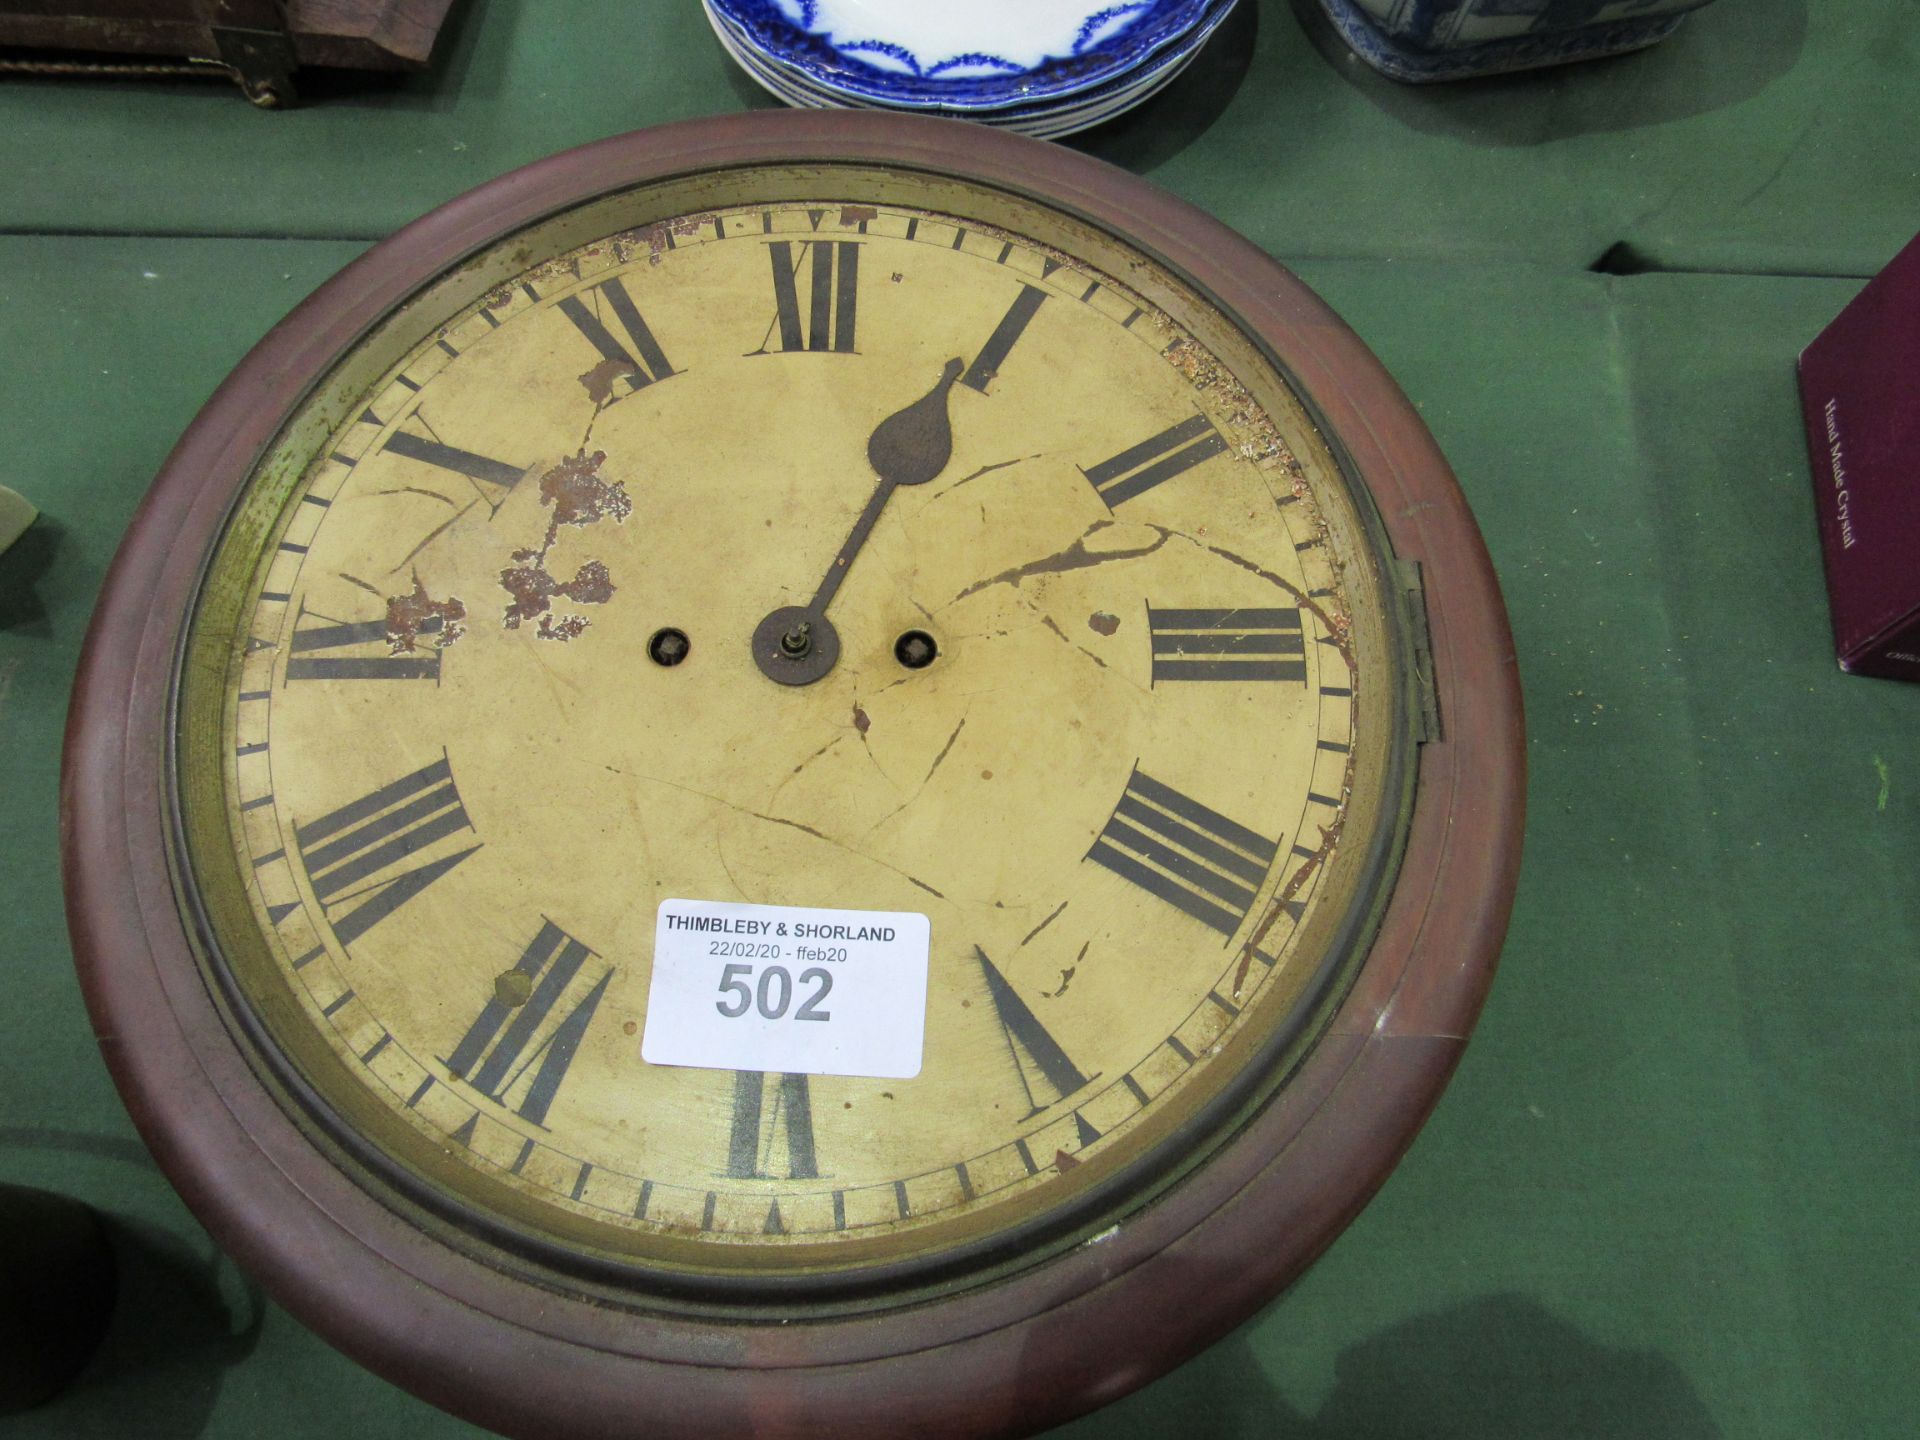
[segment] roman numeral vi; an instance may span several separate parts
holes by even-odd
[[[781,1074],[770,1077],[764,1072],[736,1071],[726,1175],[740,1179],[792,1178],[811,1179],[818,1177],[808,1077],[804,1074]],[[786,1155],[784,1177],[770,1169],[774,1151],[784,1136]]]

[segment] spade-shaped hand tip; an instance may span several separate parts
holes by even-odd
[[[963,361],[957,358],[948,361],[939,382],[924,396],[880,422],[869,439],[868,456],[875,473],[891,486],[916,485],[931,481],[944,470],[952,454],[952,433],[947,401],[948,393],[963,369]]]

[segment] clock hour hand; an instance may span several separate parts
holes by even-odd
[[[939,380],[928,393],[882,420],[869,437],[866,455],[879,482],[807,606],[782,606],[769,613],[756,628],[753,639],[754,660],[763,673],[780,684],[809,684],[830,672],[839,655],[838,635],[825,615],[842,582],[896,488],[928,483],[944,471],[952,453],[952,434],[947,397],[965,365],[958,357],[948,361]]]

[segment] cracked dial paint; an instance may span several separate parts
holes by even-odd
[[[1378,563],[1337,465],[1283,380],[1206,304],[1111,237],[1031,239],[1033,207],[975,198],[972,210],[816,202],[726,204],[566,250],[527,271],[496,255],[486,288],[339,394],[300,466],[262,475],[213,566],[238,619],[213,639],[225,678],[186,684],[183,723],[224,726],[225,770],[182,798],[223,814],[224,854],[247,898],[213,918],[240,992],[329,1119],[366,1137],[395,1176],[504,1232],[688,1273],[837,1272],[972,1252],[1003,1236],[1088,1234],[1164,1184],[1276,1084],[1337,991],[1394,809]],[[667,896],[927,914],[933,931],[924,1069],[907,1082],[650,1066],[640,1057],[656,906]],[[818,683],[785,688],[759,673],[747,640],[770,609],[806,603],[875,484],[865,447],[878,422],[926,393],[955,357],[966,365],[946,400],[953,454],[936,478],[892,495],[832,601],[840,659]],[[683,663],[650,662],[648,639],[671,626],[689,639]],[[910,670],[894,654],[906,631],[932,636],[938,658]]]

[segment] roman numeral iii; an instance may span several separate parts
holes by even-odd
[[[512,971],[495,983],[492,995],[445,1063],[453,1074],[498,1103],[508,1105],[533,1124],[541,1126],[612,978],[610,968],[588,987],[576,984],[593,952],[550,921],[545,922]],[[575,997],[569,1007],[562,1003],[571,992]]]
[[[557,307],[601,355],[603,363],[611,362],[618,372],[609,393],[610,400],[618,401],[650,384],[676,374],[620,279],[616,276],[580,294],[570,295],[557,302]],[[611,315],[611,325],[602,317]]]
[[[1304,634],[1298,607],[1217,609],[1155,609],[1148,607],[1152,652],[1152,681],[1275,681],[1305,683]]]
[[[1197,414],[1081,472],[1110,509],[1189,470],[1230,448],[1205,415]]]
[[[419,853],[459,830],[472,828],[458,795],[445,757],[313,821],[294,826],[295,841],[313,887],[341,944],[348,945],[454,868],[479,848],[477,844],[417,866],[399,868]]]
[[[768,243],[776,314],[754,355],[811,350],[854,354],[858,291],[859,242],[844,241],[803,241],[796,243],[784,240]],[[804,295],[799,282],[803,269],[807,277]]]
[[[1136,769],[1111,817],[1086,857],[1230,938],[1242,922],[1277,851],[1278,845]]]

